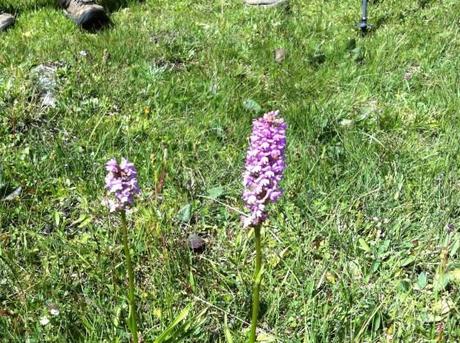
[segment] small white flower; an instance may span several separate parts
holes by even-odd
[[[44,316],[40,319],[40,324],[43,326],[47,326],[45,325],[49,324],[50,321],[49,320],[46,316]]]
[[[60,311],[59,310],[55,308],[51,308],[50,310],[50,314],[54,316],[58,316],[60,313]]]

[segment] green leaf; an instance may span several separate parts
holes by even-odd
[[[384,240],[380,245],[378,249],[378,255],[380,256],[384,254],[388,249],[390,244],[390,240]]]
[[[170,325],[160,336],[156,338],[154,342],[156,343],[160,343],[165,342],[169,339],[170,339],[171,334],[173,334],[175,327],[183,320],[187,317],[193,306],[193,302],[185,308],[179,314]]]
[[[444,289],[449,283],[449,275],[444,273],[439,273],[441,274],[437,274],[434,278],[433,284],[436,291],[440,291]]]
[[[416,259],[415,256],[410,256],[406,258],[401,261],[401,267],[405,267],[413,263],[415,260]]]
[[[187,223],[190,221],[192,213],[192,205],[190,204],[186,204],[186,205],[182,207],[179,211],[176,216],[177,219],[182,222]]]
[[[263,264],[261,268],[255,277],[254,281],[256,284],[260,284],[261,282],[262,276],[264,272],[264,267]]]
[[[78,240],[78,242],[81,244],[87,244],[88,242],[91,238],[90,234],[86,233],[82,233]]]
[[[212,188],[207,191],[208,196],[213,199],[217,199],[223,195],[224,195],[225,191],[223,187],[220,186]]]
[[[404,292],[408,292],[410,288],[410,283],[406,280],[401,280],[398,287],[399,291]]]
[[[448,275],[449,281],[452,281],[460,284],[460,268],[459,268],[452,270],[448,272]]]
[[[452,246],[450,254],[451,256],[455,256],[460,247],[460,238],[457,238]]]
[[[374,260],[371,266],[371,273],[375,273],[380,268],[381,262],[380,260]]]
[[[358,243],[359,241],[360,247],[361,249],[367,252],[371,252],[371,248],[369,246],[363,238],[359,238]]]
[[[227,315],[228,314],[225,314],[224,319],[224,332],[225,338],[227,343],[233,343],[233,339],[230,331],[228,326]]]
[[[59,227],[60,223],[60,213],[57,211],[55,211],[54,214],[54,223],[56,227]]]
[[[192,269],[190,269],[189,274],[189,281],[191,288],[194,292],[196,291],[195,282]]]
[[[424,272],[423,272],[418,275],[418,277],[417,284],[419,288],[420,289],[424,289],[426,287],[427,283],[427,274]]]
[[[120,317],[121,311],[122,310],[121,306],[116,306],[115,309],[115,313],[113,317],[113,323],[115,327],[118,327],[120,321]]]
[[[250,111],[257,113],[261,112],[262,110],[261,106],[255,101],[252,99],[248,99],[243,102],[243,104],[244,108]]]
[[[83,228],[87,226],[91,223],[93,218],[90,216],[87,217],[83,220],[81,222],[78,226],[79,229]]]
[[[374,332],[378,332],[380,328],[382,319],[380,313],[377,313],[374,318],[373,322],[373,326],[372,327]]]

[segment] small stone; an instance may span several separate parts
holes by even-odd
[[[191,250],[195,253],[203,253],[206,247],[206,243],[204,239],[197,234],[190,234],[188,238],[188,245]]]
[[[418,64],[414,64],[414,65],[409,66],[404,75],[404,80],[409,81],[420,71],[420,67]]]
[[[15,17],[13,15],[6,13],[2,14],[0,14],[0,32],[3,31],[4,31],[13,25],[15,21]]]
[[[278,63],[282,63],[285,59],[286,55],[286,50],[283,48],[276,48],[274,52],[275,57],[274,57],[276,62]]]
[[[22,187],[18,187],[11,193],[2,200],[7,201],[12,201],[20,197],[20,196],[22,192]]]
[[[56,100],[53,93],[51,92],[46,92],[42,97],[42,106],[46,107],[50,107],[54,108],[56,105]]]
[[[244,0],[244,2],[248,5],[266,7],[273,7],[288,3],[288,0]]]

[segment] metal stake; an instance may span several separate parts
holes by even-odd
[[[361,6],[362,12],[361,21],[358,25],[358,26],[361,31],[362,35],[364,35],[370,30],[372,26],[368,24],[367,20],[368,18],[368,0],[362,0],[362,8]]]

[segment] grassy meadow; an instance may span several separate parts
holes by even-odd
[[[289,7],[265,9],[244,6],[240,0],[146,0],[104,4],[110,7],[114,27],[95,34],[80,31],[51,1],[0,0],[0,8],[17,14],[16,26],[0,34],[0,342],[129,342],[126,273],[118,219],[103,206],[105,161],[125,156],[136,164],[142,193],[129,217],[141,335],[145,342],[244,342],[249,325],[254,254],[253,233],[241,228],[241,178],[252,120],[269,110],[279,109],[288,124],[287,168],[283,184],[285,195],[272,209],[263,231],[264,272],[261,293],[260,342],[460,342],[460,71],[460,4],[459,0],[370,1],[369,14],[374,31],[362,38],[354,27],[361,17],[359,0],[291,0]],[[55,107],[44,107],[33,71],[39,64],[56,67]],[[186,239],[194,232],[206,239],[206,250],[199,255],[190,250]],[[274,50],[284,48],[284,60],[275,61]]]

